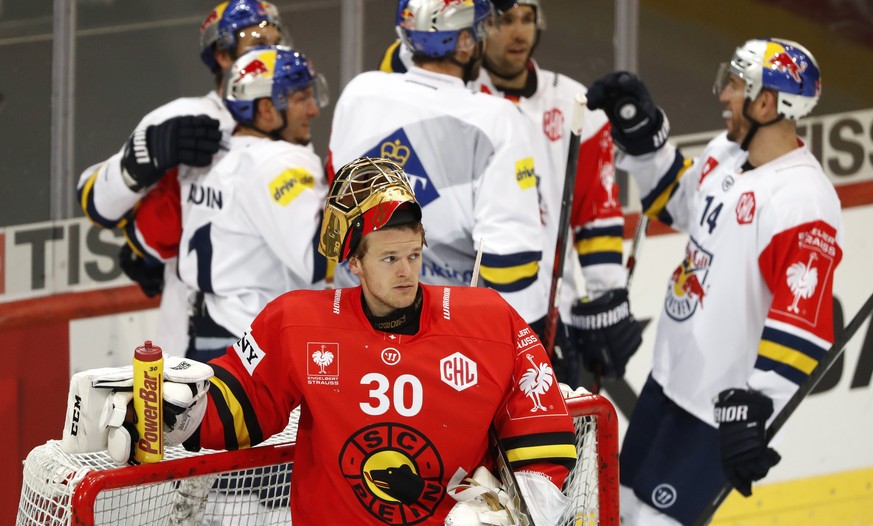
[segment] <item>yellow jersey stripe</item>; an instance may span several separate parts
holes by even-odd
[[[523,265],[508,267],[492,267],[480,266],[480,274],[483,279],[489,282],[501,285],[512,283],[517,281],[535,276],[537,274],[539,266],[538,262],[534,261]]]
[[[759,345],[758,353],[762,356],[783,364],[790,366],[810,375],[817,365],[818,361],[797,350],[763,339]]]
[[[238,448],[242,449],[251,447],[249,434],[243,417],[241,405],[227,385],[217,377],[213,376],[209,381],[219,389],[232,414],[234,426],[234,430],[238,441]]]

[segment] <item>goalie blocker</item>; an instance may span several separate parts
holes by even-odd
[[[69,453],[83,453],[108,451],[113,460],[121,464],[131,461],[139,435],[134,424],[132,408],[134,377],[133,366],[93,369],[76,373],[71,380],[61,446],[63,451]],[[186,441],[197,429],[206,411],[206,397],[213,372],[211,366],[183,358],[165,356],[163,376],[163,441],[166,446],[179,445]]]

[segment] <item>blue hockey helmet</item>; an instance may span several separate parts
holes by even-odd
[[[492,17],[491,0],[399,0],[396,19],[396,29],[401,40],[413,53],[433,58],[441,58],[449,55],[455,51],[460,31],[469,30],[475,41],[483,41],[486,35],[486,24]]]
[[[229,0],[217,5],[201,25],[200,39],[201,59],[213,71],[218,65],[213,57],[215,48],[231,50],[235,49],[237,44],[239,31],[247,27],[271,25],[277,28],[281,33],[282,27],[276,6],[269,2],[252,0]]]
[[[249,124],[254,121],[256,101],[261,98],[270,98],[277,109],[283,112],[288,106],[288,95],[295,91],[313,86],[315,100],[319,108],[326,107],[329,98],[325,78],[320,74],[315,72],[304,55],[297,51],[284,46],[262,46],[248,50],[236,60],[227,75],[224,93],[225,104],[235,120],[241,124]]]
[[[737,48],[731,61],[720,66],[713,89],[717,96],[726,85],[730,75],[735,75],[745,81],[745,99],[754,100],[760,93],[762,89],[769,89],[777,92],[777,111],[787,119],[797,120],[810,113],[817,103],[821,93],[821,80],[820,71],[814,56],[805,48],[796,42],[773,38],[748,40],[743,46]]]

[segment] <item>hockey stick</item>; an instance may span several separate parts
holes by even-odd
[[[569,229],[572,204],[578,162],[584,111],[588,99],[583,94],[577,94],[574,99],[571,124],[571,133],[562,199],[555,252],[547,311],[544,330],[544,347],[550,359],[554,354],[559,313],[558,309],[568,234]]]
[[[643,241],[646,235],[649,219],[645,214],[641,212],[636,228],[629,255],[626,266],[627,272],[626,287],[629,291],[633,275],[635,270],[639,252]],[[599,394],[602,384],[602,371],[598,366],[592,373],[593,376],[591,390],[592,394]]]
[[[499,440],[496,430],[492,424],[489,430],[489,436],[492,447],[495,453],[495,467],[499,478],[505,490],[514,504],[518,513],[521,526],[534,526],[533,522],[512,469],[506,452]],[[476,287],[478,283],[479,271],[484,248],[484,237],[480,242],[475,260],[470,283],[470,287]]]
[[[814,389],[833,364],[842,354],[847,344],[870,315],[873,310],[873,293],[855,315],[807,379],[789,400],[767,429],[766,434],[766,439],[768,443],[784,425],[800,404]],[[701,513],[693,524],[697,526],[703,526],[709,522],[714,514],[733,488],[729,483],[725,483],[715,498]]]
[[[642,242],[646,236],[646,233],[649,222],[649,218],[642,211],[637,224],[636,229],[632,243],[631,249],[626,266],[627,272],[626,287],[630,290],[631,281],[634,274],[639,253]]]

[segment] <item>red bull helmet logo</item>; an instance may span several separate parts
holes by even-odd
[[[674,271],[671,276],[665,300],[665,313],[676,321],[683,321],[689,319],[696,311],[698,307],[703,308],[707,291],[706,279],[712,260],[712,254],[703,249],[691,238],[686,249],[686,257]]]
[[[266,64],[260,59],[255,59],[244,67],[239,70],[237,82],[247,76],[256,76],[269,73],[271,71]]]
[[[801,83],[801,73],[805,72],[807,65],[805,61],[799,65],[788,53],[781,51],[770,57],[766,62],[767,66],[780,72],[788,73],[797,83]]]

